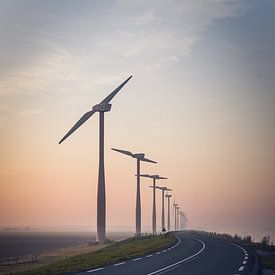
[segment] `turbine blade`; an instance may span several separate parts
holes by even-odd
[[[121,84],[112,92],[104,99],[100,102],[100,104],[104,103],[106,104],[110,102],[113,98],[122,88],[132,77],[132,75]]]
[[[133,157],[133,154],[129,151],[119,149],[111,148],[113,150],[123,154],[129,155],[129,156]]]
[[[166,191],[172,191],[172,189],[167,188]]]
[[[158,177],[158,179],[169,179],[166,177]]]
[[[141,161],[153,163],[158,163],[154,161],[146,158],[143,158],[139,160],[141,160]]]
[[[146,177],[150,178],[152,177],[148,174],[140,174],[141,177]],[[136,176],[137,176],[137,175],[136,174]]]
[[[157,189],[161,189],[161,187],[157,186],[154,187]],[[155,186],[148,186],[152,188]]]
[[[59,144],[60,144],[75,131],[85,122],[96,112],[93,110],[92,110],[88,112],[83,115],[76,123],[68,132],[59,142]]]

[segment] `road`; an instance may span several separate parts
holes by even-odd
[[[174,246],[165,250],[160,251],[141,257],[96,269],[86,271],[78,274],[109,275],[122,275],[126,274],[133,275],[148,275],[165,274],[174,275],[178,274],[197,275],[245,275],[250,274],[254,264],[254,256],[252,252],[246,250],[241,247],[229,242],[225,242],[195,233],[189,232],[185,233],[180,232],[176,234],[179,242]]]

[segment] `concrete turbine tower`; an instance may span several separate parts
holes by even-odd
[[[177,231],[179,228],[179,211],[180,207],[178,206],[176,206],[176,225]]]
[[[104,160],[104,113],[111,111],[111,106],[110,102],[113,98],[132,77],[131,76],[127,79],[120,85],[111,93],[97,105],[93,106],[92,110],[84,114],[68,132],[60,141],[59,144],[60,144],[74,132],[94,114],[99,111],[99,170],[98,179],[97,202],[97,241],[102,243],[105,239],[106,233],[106,206],[105,183]]]
[[[136,177],[137,175],[137,184],[136,203],[136,235],[139,236],[141,235],[141,208],[140,189],[140,161],[148,162],[153,163],[158,163],[156,162],[146,158],[144,153],[135,153],[135,154],[129,151],[119,149],[111,148],[113,150],[118,152],[132,157],[137,159],[137,172]]]
[[[156,200],[155,191],[158,186],[156,186],[156,180],[163,179],[169,179],[165,177],[161,177],[158,175],[153,175],[143,174],[139,176],[143,177],[152,178],[153,180],[153,186],[149,186],[153,188],[153,199],[152,216],[152,230],[153,234],[156,234]]]
[[[176,211],[177,213],[176,208],[176,207],[179,205],[175,203],[175,197],[174,199],[173,207],[174,209],[174,228],[176,232],[177,228],[177,219],[176,216],[177,218]]]
[[[165,193],[163,192],[167,191],[171,191],[173,190],[166,187],[155,187],[161,190],[162,192],[162,231],[165,231],[165,210],[164,203]]]
[[[168,216],[167,219],[168,233],[170,230],[170,200],[172,196],[171,194],[166,194],[165,196],[167,199],[167,213],[168,211],[167,216]]]

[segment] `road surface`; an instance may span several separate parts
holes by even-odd
[[[253,253],[244,249],[243,248],[232,243],[213,239],[213,238],[190,232],[186,233],[179,232],[176,235],[178,239],[178,243],[174,246],[167,249],[150,254],[142,257],[138,257],[127,261],[95,269],[88,270],[77,274],[109,275],[122,275],[126,274],[133,275],[148,275],[165,274],[174,275],[178,274],[197,275],[244,275],[251,274],[255,261]]]

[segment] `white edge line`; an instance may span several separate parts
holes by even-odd
[[[115,264],[112,266],[117,266],[125,264],[127,262],[123,262]]]
[[[98,268],[96,269],[95,269],[87,271],[86,272],[90,273],[102,270],[103,269],[105,268]],[[181,242],[179,238],[176,236],[178,240],[177,244],[167,249],[169,250],[176,247]],[[123,262],[115,264],[112,266],[117,266],[125,264],[127,262]],[[137,261],[143,259],[141,258],[137,258],[135,259],[131,260],[133,261]],[[147,255],[146,257],[148,258],[154,256],[152,255]],[[156,252],[158,253],[154,253],[158,255],[159,254],[161,254],[161,252]],[[166,250],[162,251],[165,252],[166,252]]]
[[[188,237],[196,240],[202,244],[203,245],[201,249],[202,250],[200,250],[194,254],[182,260],[170,265],[158,270],[151,273],[146,274],[149,275],[153,275],[166,270],[178,265],[198,255],[205,249],[205,243],[202,241],[198,239],[194,238],[188,236]],[[179,240],[180,242],[180,239],[176,236]]]
[[[239,271],[243,271],[244,270],[244,266],[241,266],[239,269]]]
[[[105,268],[99,268],[95,269],[87,271],[86,272],[90,273],[98,271],[103,269]]]

